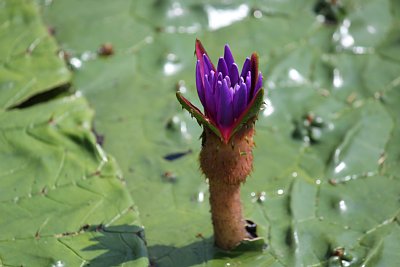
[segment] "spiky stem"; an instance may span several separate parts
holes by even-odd
[[[247,231],[245,229],[245,222],[242,216],[242,211],[240,197],[240,186],[245,180],[252,170],[252,163],[253,161],[252,150],[254,146],[253,138],[254,130],[254,120],[251,120],[238,132],[233,136],[228,144],[223,143],[213,132],[205,128],[202,136],[203,140],[202,150],[200,154],[200,165],[203,172],[209,180],[210,192],[210,202],[214,232],[215,244],[222,249],[229,250],[235,247],[244,239],[248,237]]]
[[[209,180],[210,199],[211,211],[214,233],[215,244],[222,249],[229,250],[238,245],[243,239],[247,237],[247,233],[245,229],[245,223],[243,218],[240,197],[240,184],[228,184],[212,179]]]

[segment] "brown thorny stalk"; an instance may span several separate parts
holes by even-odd
[[[237,133],[233,136],[229,143],[226,144],[210,130],[205,127],[202,137],[202,149],[200,155],[200,166],[203,172],[208,179],[209,183],[211,213],[214,232],[214,237],[216,245],[223,249],[229,250],[237,246],[243,240],[251,237],[247,232],[245,228],[246,223],[242,215],[242,210],[240,196],[240,187],[241,183],[245,182],[247,176],[251,173],[253,159],[252,150],[254,146],[253,136],[254,134],[254,120],[251,120]]]

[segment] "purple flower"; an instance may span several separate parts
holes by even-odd
[[[195,52],[197,57],[196,70],[196,85],[199,98],[204,108],[204,112],[205,118],[213,127],[217,128],[223,140],[227,143],[238,124],[242,122],[243,117],[254,102],[257,94],[260,90],[262,86],[262,77],[261,72],[258,72],[258,56],[254,52],[249,59],[247,57],[240,72],[238,66],[235,62],[229,46],[225,45],[224,56],[219,58],[216,69],[213,65],[200,41],[196,39]],[[186,104],[192,109],[199,110],[185,99],[181,97]]]

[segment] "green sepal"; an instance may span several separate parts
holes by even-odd
[[[196,107],[179,92],[178,93],[177,91],[176,96],[178,100],[182,106],[182,108],[186,109],[191,115],[192,117],[196,118],[196,119],[199,124],[207,127],[220,138],[223,139],[219,130],[212,121],[208,118]]]
[[[238,119],[233,126],[233,130],[231,133],[229,138],[231,138],[238,131],[251,119],[257,116],[264,102],[263,98],[264,96],[264,89],[260,88],[256,95],[251,102],[245,111]]]

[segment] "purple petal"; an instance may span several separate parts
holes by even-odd
[[[225,45],[224,54],[224,58],[228,68],[229,69],[234,62],[234,59],[230,49],[228,45]]]
[[[247,89],[245,84],[243,82],[240,86],[238,85],[235,86],[235,92],[233,101],[234,111],[234,118],[237,119],[242,113],[245,109],[247,105]]]
[[[218,74],[217,81],[221,81],[222,83],[223,78],[222,73],[219,72]],[[222,84],[221,83],[221,85],[222,85]]]
[[[210,84],[209,81],[208,75],[206,75],[205,84],[205,91],[204,89],[205,97],[205,103],[206,101],[205,110],[207,111],[207,115],[210,115],[213,120],[215,120],[215,111],[216,109],[215,104],[215,100],[213,92],[213,89]]]
[[[207,55],[205,53],[203,56],[204,66],[203,64],[204,68],[204,75],[207,74],[209,74],[211,70],[213,70],[212,64],[211,63]]]
[[[233,108],[232,89],[229,88],[225,79],[222,82],[222,86],[220,91],[220,95],[219,104],[217,108],[217,119],[220,126],[227,127],[231,126],[233,122]]]
[[[203,106],[205,106],[205,102],[204,101],[205,99],[204,94],[203,77],[201,76],[201,72],[200,67],[201,69],[201,64],[200,60],[197,60],[196,67],[196,84],[197,90],[199,97],[200,100]]]
[[[220,57],[218,63],[217,68],[217,72],[222,73],[223,77],[227,76],[228,74],[228,70],[226,62],[225,62],[224,58]]]
[[[217,80],[216,77],[215,72],[212,70],[210,71],[209,82],[212,89],[213,94],[215,93],[216,81]]]
[[[219,101],[222,89],[222,81],[217,81],[217,85],[216,85],[214,94],[215,98],[216,107],[216,111],[218,114],[219,106]]]
[[[233,63],[230,68],[229,71],[229,77],[230,75],[232,87],[238,83],[239,79],[239,73],[238,66],[234,63]]]
[[[256,94],[263,85],[263,78],[261,72],[259,72],[258,78],[255,88],[254,95],[256,95]]]
[[[250,102],[252,98],[251,94],[250,96],[251,91],[250,93],[251,89],[250,91],[251,87],[251,73],[249,70],[246,77],[246,82],[245,82],[247,90],[247,101]]]
[[[242,71],[241,73],[241,77],[245,78],[246,74],[247,76],[248,71],[250,71],[250,65],[251,61],[250,58],[247,57],[243,65]]]
[[[226,80],[228,88],[231,88],[232,86],[232,84],[229,76],[227,76],[223,79]]]

